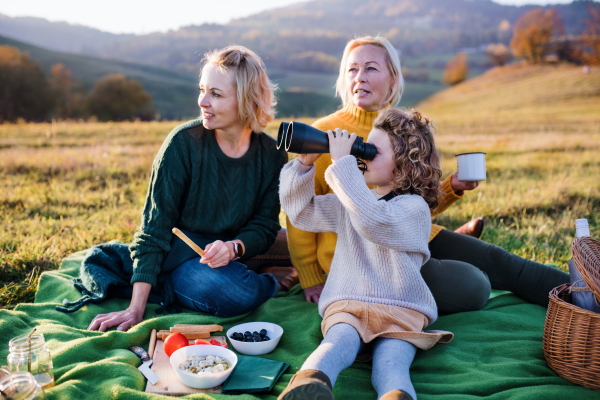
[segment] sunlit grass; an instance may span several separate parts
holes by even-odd
[[[573,73],[574,99],[540,105],[532,100],[523,100],[520,108],[506,112],[507,99],[493,103],[491,99],[498,88],[491,86],[486,95],[480,87],[486,83],[474,81],[472,90],[456,88],[456,102],[452,105],[443,99],[448,93],[418,107],[433,117],[437,128],[436,139],[442,153],[444,170],[447,175],[455,170],[455,152],[486,151],[488,179],[455,206],[436,218],[436,222],[453,230],[475,216],[484,216],[486,223],[483,239],[524,257],[566,268],[574,233],[574,219],[588,217],[593,236],[600,236],[600,104],[600,92],[575,85],[581,78]],[[149,179],[151,163],[163,140],[179,122],[141,123],[71,123],[49,124],[0,124],[0,308],[13,308],[18,302],[32,302],[41,272],[58,268],[60,260],[72,253],[112,239],[129,243],[138,228]],[[265,130],[275,136],[280,121],[274,121]],[[479,90],[480,107],[470,96]],[[513,94],[513,102],[518,101],[518,94]],[[557,82],[568,78],[556,76]],[[572,72],[556,70],[556,74]],[[564,93],[559,87],[554,93]],[[311,119],[300,119],[311,124]]]

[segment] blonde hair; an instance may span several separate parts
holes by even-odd
[[[350,102],[351,96],[345,82],[345,78],[348,58],[351,51],[360,46],[367,45],[375,46],[385,50],[385,56],[388,68],[394,81],[388,102],[388,106],[392,106],[398,104],[402,95],[404,87],[404,81],[402,76],[400,59],[397,52],[390,42],[385,37],[379,36],[374,37],[368,36],[364,36],[349,41],[345,47],[340,65],[339,75],[336,82],[336,96],[339,95],[342,101],[344,108]]]
[[[270,81],[265,71],[265,67],[259,56],[252,51],[242,46],[233,45],[222,49],[205,53],[203,60],[204,64],[201,70],[200,76],[208,64],[214,64],[222,71],[233,71],[234,83],[237,91],[238,109],[238,118],[255,132],[262,132],[269,122],[274,120],[276,100],[274,93],[278,86]]]
[[[415,194],[422,196],[432,210],[438,206],[438,196],[440,189],[440,181],[442,174],[440,159],[440,155],[436,147],[433,135],[431,122],[428,117],[414,110],[409,111],[396,108],[389,108],[380,112],[376,118],[373,126],[386,132],[390,140],[394,154],[395,167],[392,185],[397,192]]]

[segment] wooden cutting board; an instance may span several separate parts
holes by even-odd
[[[157,339],[153,359],[153,363],[151,367],[152,371],[156,373],[159,378],[159,380],[155,386],[147,382],[145,392],[154,393],[172,396],[183,396],[194,393],[221,393],[222,385],[209,389],[197,389],[186,386],[178,378],[169,361],[169,357],[165,353],[163,347],[163,340]],[[216,340],[222,343],[226,343],[226,336],[211,336]],[[190,344],[194,344],[194,340],[190,340]]]

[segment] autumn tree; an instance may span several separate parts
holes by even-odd
[[[492,43],[487,46],[485,53],[491,60],[494,64],[498,66],[502,66],[509,62],[513,59],[513,55],[511,51],[508,47],[501,43],[494,44]]]
[[[151,109],[152,99],[151,95],[143,90],[142,85],[133,79],[128,79],[122,74],[109,74],[97,81],[93,89],[86,99],[87,107],[89,113],[96,116],[100,121],[119,121],[137,118],[146,119],[150,119],[153,113]]]
[[[14,121],[19,118],[38,121],[43,120],[47,117],[53,106],[53,101],[49,85],[43,70],[40,65],[30,59],[29,55],[20,51],[16,48],[9,46],[0,46],[0,121]]]
[[[545,10],[542,8],[537,8],[528,12],[519,18],[515,23],[513,37],[510,43],[511,48],[517,57],[524,58],[533,63],[539,63],[543,62],[546,55],[552,51],[552,41],[558,36],[562,35],[564,31],[559,13],[554,9]]]
[[[589,64],[596,65],[600,65],[600,7],[596,4],[589,4],[587,8],[591,18],[585,20],[586,29],[583,35],[583,44],[587,51],[585,53],[583,57],[583,61]]]
[[[446,64],[443,74],[442,78],[442,82],[449,85],[454,85],[463,82],[468,76],[468,70],[467,57],[466,53],[460,52]]]
[[[55,106],[53,115],[62,119],[79,117],[83,115],[83,91],[80,83],[71,77],[71,70],[67,68],[64,64],[59,63],[52,66],[49,80],[50,86],[55,102]]]

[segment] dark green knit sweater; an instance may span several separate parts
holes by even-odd
[[[213,131],[204,129],[201,120],[193,120],[174,129],[166,139],[153,162],[151,178],[142,217],[141,231],[136,234],[130,249],[134,264],[132,282],[147,282],[154,286],[164,260],[171,249],[172,227],[200,234],[215,235],[231,240],[237,238],[244,243],[246,251],[240,262],[265,252],[273,244],[279,227],[280,202],[278,194],[280,170],[287,160],[285,151],[276,149],[276,141],[264,133],[252,133],[250,146],[246,154],[239,158],[230,158],[221,151]]]

